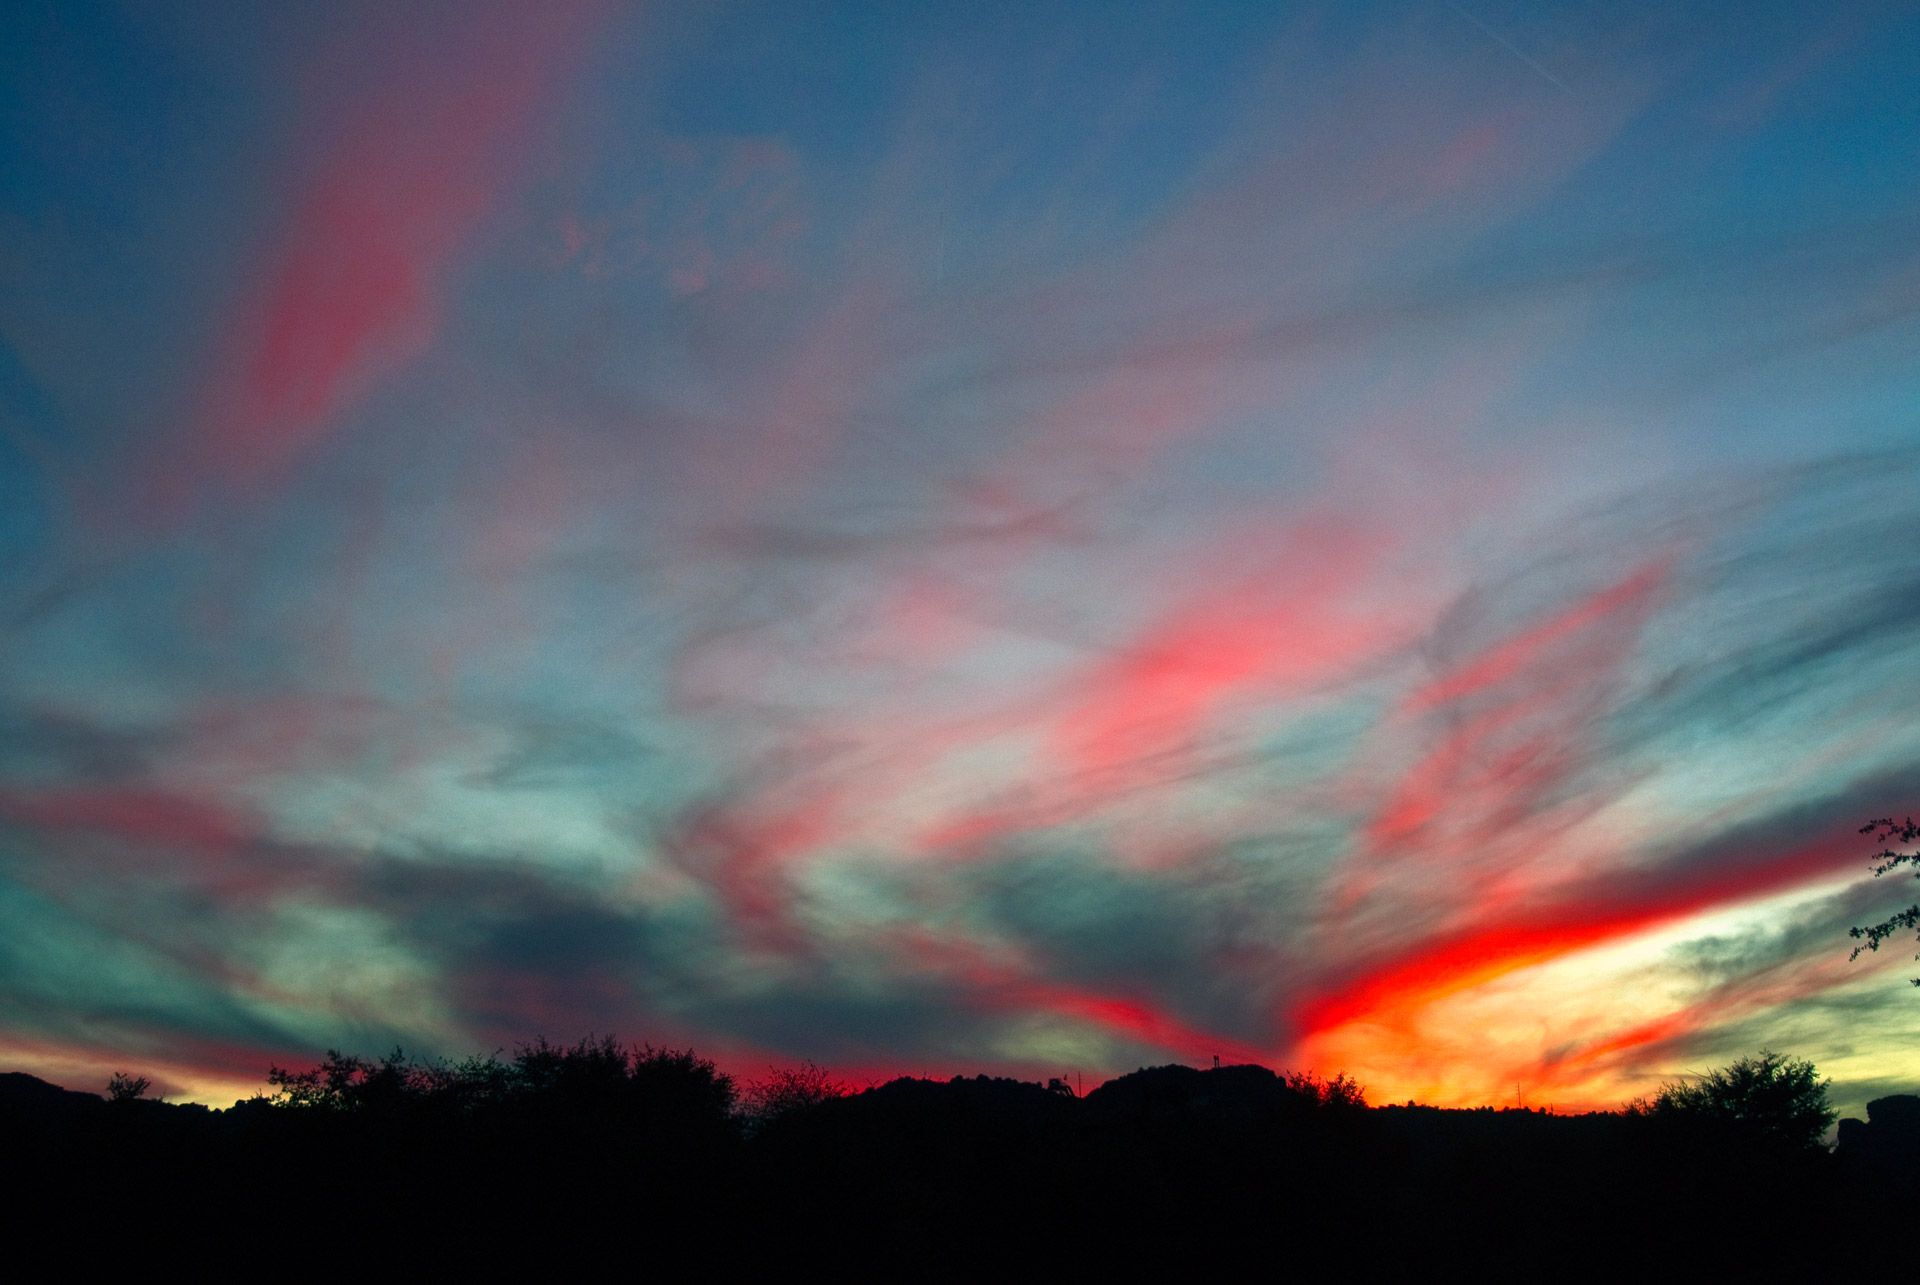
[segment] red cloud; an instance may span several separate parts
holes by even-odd
[[[1204,724],[1232,700],[1263,688],[1272,693],[1330,678],[1377,651],[1391,627],[1353,604],[1378,566],[1383,539],[1333,524],[1308,522],[1277,539],[1279,557],[1249,575],[1237,576],[1176,605],[1078,680],[1072,706],[1059,720],[1052,740],[1070,772],[1109,773],[1129,769],[1136,775],[1151,757],[1188,746]]]
[[[249,831],[232,815],[192,799],[158,791],[110,787],[0,791],[0,820],[40,829],[90,831],[128,840],[147,846],[220,855],[234,852],[248,841]]]
[[[1580,763],[1588,728],[1608,683],[1638,643],[1640,631],[1658,603],[1668,570],[1663,559],[1559,615],[1491,649],[1466,666],[1416,692],[1408,707],[1415,714],[1441,709],[1453,726],[1437,747],[1408,773],[1368,829],[1374,847],[1433,844],[1436,839],[1477,839],[1506,820],[1528,816],[1546,791],[1560,782]]]
[[[1330,934],[1349,932],[1362,916],[1390,921],[1393,912],[1380,898],[1408,896],[1406,874],[1423,872],[1414,883],[1444,909],[1444,927],[1328,986],[1294,997],[1288,1017],[1302,1039],[1361,1021],[1407,1037],[1420,1011],[1449,996],[1506,975],[1712,909],[1830,877],[1858,856],[1856,842],[1845,836],[1779,853],[1624,871],[1575,882],[1566,868],[1565,817],[1589,805],[1577,775],[1599,750],[1592,742],[1603,714],[1611,708],[1646,623],[1666,595],[1671,559],[1659,558],[1575,604],[1488,646],[1414,693],[1402,710],[1413,726],[1439,728],[1439,738],[1391,787],[1340,877]],[[1579,1055],[1587,1059],[1680,1034],[1684,1018],[1664,1018],[1605,1040]]]
[[[1436,738],[1391,784],[1336,883],[1342,913],[1356,913],[1376,891],[1397,886],[1395,875],[1424,871],[1424,885],[1442,879],[1441,902],[1467,903],[1491,895],[1488,885],[1524,882],[1527,869],[1547,857],[1557,816],[1587,805],[1585,793],[1572,786],[1593,754],[1594,727],[1609,708],[1644,628],[1665,595],[1671,559],[1659,557],[1617,583],[1489,647],[1411,695],[1390,731]]]
[[[66,837],[56,845],[57,858],[37,864],[38,877],[57,883],[85,882],[102,862],[114,873],[132,878],[183,879],[217,895],[241,899],[262,897],[294,887],[312,887],[337,877],[339,872],[263,841],[261,832],[249,818],[228,808],[174,792],[150,788],[107,786],[0,790],[0,823]]]
[[[1737,903],[1830,877],[1859,861],[1858,839],[1849,834],[1748,863],[1717,863],[1706,868],[1627,873],[1586,887],[1564,890],[1558,898],[1518,912],[1509,910],[1458,933],[1421,943],[1352,977],[1336,990],[1308,996],[1295,1003],[1291,1019],[1300,1035],[1311,1035],[1362,1019],[1394,1022],[1443,997],[1585,948],[1622,938],[1719,906]]]
[[[1263,1062],[1270,1056],[1266,1050],[1194,1026],[1171,1014],[1147,996],[1138,993],[1116,994],[1073,983],[1034,977],[1031,968],[1016,960],[995,961],[984,949],[963,940],[924,929],[913,929],[894,934],[887,943],[896,957],[911,968],[933,974],[958,989],[962,1004],[990,1014],[1049,1014],[1078,1021],[1139,1043],[1198,1058],[1219,1054],[1240,1062]]]
[[[347,104],[314,109],[308,135],[322,141],[291,194],[290,213],[247,284],[218,345],[176,492],[209,473],[236,486],[256,485],[281,474],[322,439],[335,419],[384,374],[414,359],[432,339],[451,262],[495,200],[536,111],[581,29],[588,5],[574,4],[522,11],[500,4],[467,16],[456,32],[442,33],[413,58],[359,45],[336,51],[309,77],[318,84],[364,81],[363,65],[377,67],[370,86]],[[379,34],[393,38],[392,23],[373,23]]]

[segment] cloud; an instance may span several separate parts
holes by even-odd
[[[184,438],[156,473],[167,492],[153,498],[165,509],[178,509],[209,476],[242,493],[276,481],[339,426],[340,418],[379,381],[423,353],[438,329],[453,262],[485,218],[530,143],[534,118],[591,22],[593,5],[544,7],[538,16],[503,5],[411,23],[392,13],[369,15],[353,36],[326,46],[302,75],[308,98],[301,151],[291,163],[284,224],[261,253],[222,331]]]
[[[1858,819],[1901,807],[1915,784],[1914,456],[1868,449],[1907,369],[1873,355],[1911,316],[1898,252],[1913,223],[1826,169],[1849,212],[1828,219],[1694,161],[1672,121],[1704,119],[1681,40],[1547,23],[1537,48],[1577,96],[1479,74],[1488,41],[1451,15],[1326,14],[1223,69],[1180,61],[1213,27],[1183,22],[1110,65],[1008,52],[980,76],[891,51],[858,102],[781,73],[791,49],[679,15],[645,51],[606,13],[489,10],[373,17],[287,73],[300,109],[274,167],[275,217],[216,250],[237,276],[172,437],[128,421],[60,460],[62,478],[138,459],[160,521],[108,550],[48,539],[0,671],[0,885],[26,935],[1,994],[18,1047],[139,1050],[177,1067],[399,1042],[452,1052],[589,1029],[881,1069],[1121,1068],[1171,1056],[1306,1060],[1453,1101],[1523,1085],[1599,1103],[1735,1037],[1803,1028],[1835,1042],[1862,971],[1840,967]]]

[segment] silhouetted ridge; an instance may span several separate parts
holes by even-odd
[[[1101,1085],[1086,1096],[1087,1108],[1098,1120],[1120,1122],[1249,1124],[1308,1115],[1323,1107],[1316,1081],[1284,1077],[1265,1067],[1250,1065],[1225,1066],[1202,1070],[1179,1064],[1141,1069]]]
[[[1045,1128],[1062,1124],[1074,1118],[1076,1101],[1036,1083],[982,1075],[972,1078],[959,1077],[946,1081],[903,1077],[832,1102],[825,1103],[803,1118],[802,1128],[907,1129],[942,1129],[964,1124],[993,1129]]]
[[[0,1073],[0,1112],[38,1112],[94,1109],[105,1106],[105,1100],[98,1095],[66,1089],[21,1072]]]
[[[107,1111],[108,1103],[100,1096],[65,1089],[24,1073],[0,1073],[0,1140],[16,1147],[51,1145],[78,1129],[86,1128],[92,1116]]]
[[[550,1271],[563,1258],[762,1274],[805,1266],[816,1271],[976,1280],[1004,1276],[1223,1272],[1285,1252],[1295,1264],[1339,1252],[1376,1274],[1469,1265],[1480,1275],[1534,1270],[1578,1245],[1580,1275],[1636,1271],[1652,1260],[1671,1271],[1819,1274],[1827,1235],[1851,1211],[1904,1217],[1920,1136],[1920,1097],[1876,1099],[1867,1122],[1847,1121],[1839,1154],[1782,1144],[1756,1125],[1653,1109],[1568,1116],[1518,1109],[1367,1108],[1355,1084],[1251,1066],[1143,1068],[1076,1098],[1066,1087],[993,1077],[903,1078],[853,1094],[814,1067],[776,1075],[742,1098],[730,1079],[693,1054],[593,1040],[456,1063],[330,1055],[316,1068],[273,1072],[275,1094],[220,1111],[68,1092],[25,1075],[0,1076],[12,1237],[96,1248],[101,1192],[139,1193],[115,1212],[116,1226],[137,1228],[149,1262],[179,1256],[216,1275],[312,1252],[318,1235],[328,1262],[390,1261],[446,1271]],[[224,1211],[218,1238],[202,1234],[209,1211]]]

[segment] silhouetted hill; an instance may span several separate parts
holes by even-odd
[[[1304,1265],[1338,1254],[1361,1276],[1469,1263],[1480,1276],[1544,1269],[1577,1279],[1624,1271],[1820,1273],[1830,1238],[1859,1205],[1864,1171],[1849,1155],[1906,1155],[1920,1099],[1880,1099],[1837,1156],[1751,1148],[1730,1137],[1676,1131],[1643,1116],[1362,1106],[1338,1086],[1252,1067],[1140,1069],[1086,1095],[1005,1078],[905,1079],[754,1122],[733,1113],[732,1085],[697,1058],[588,1045],[458,1069],[342,1059],[292,1082],[306,1106],[251,1101],[222,1112],[150,1102],[108,1102],[17,1075],[0,1077],[8,1241],[50,1240],[87,1253],[103,1217],[140,1231],[153,1257],[189,1256],[206,1272],[319,1252],[326,1261],[487,1271],[557,1269],[564,1261],[698,1265],[702,1271],[819,1269],[928,1278],[1222,1272],[1249,1261]]]
[[[1290,1089],[1281,1077],[1264,1066],[1232,1066],[1201,1070],[1177,1064],[1140,1070],[1098,1086],[1084,1100],[1089,1118],[1108,1124],[1168,1124],[1188,1126],[1204,1122],[1250,1124],[1286,1114],[1298,1115],[1316,1108],[1318,1102]]]
[[[108,1104],[102,1097],[68,1090],[48,1083],[28,1074],[12,1072],[0,1074],[0,1139],[13,1148],[29,1145],[48,1145],[80,1127],[95,1113],[103,1112]]]
[[[0,1073],[0,1112],[25,1118],[106,1106],[105,1100],[98,1095],[69,1090],[20,1072]]]
[[[846,1128],[882,1132],[960,1129],[1043,1130],[1073,1118],[1077,1101],[1072,1096],[1048,1090],[1036,1083],[980,1075],[971,1079],[962,1077],[944,1081],[903,1077],[865,1091],[825,1103],[802,1118],[806,1127]]]
[[[754,1141],[752,1173],[767,1235],[812,1260],[852,1268],[874,1261],[938,1261],[956,1278],[993,1274],[1014,1261],[1031,1270],[1077,1274],[1098,1263],[1131,1274],[1153,1263],[1187,1272],[1271,1258],[1283,1245],[1297,1258],[1351,1251],[1375,1267],[1467,1260],[1479,1266],[1553,1262],[1576,1244],[1582,1257],[1555,1270],[1579,1278],[1606,1263],[1625,1270],[1650,1255],[1715,1272],[1746,1262],[1775,1268],[1820,1261],[1824,1251],[1815,1228],[1839,1212],[1828,1157],[1755,1153],[1718,1138],[1676,1137],[1649,1122],[1608,1113],[1567,1117],[1523,1110],[1366,1109],[1259,1067],[1140,1069],[1078,1099],[1009,1080],[896,1081],[779,1124]]]

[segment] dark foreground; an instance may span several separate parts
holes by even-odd
[[[742,1119],[711,1065],[680,1057],[651,1079],[554,1084],[532,1095],[310,1094],[307,1106],[244,1103],[224,1112],[70,1093],[22,1075],[0,1076],[0,1140],[8,1249],[51,1243],[73,1267],[130,1249],[144,1265],[184,1261],[197,1272],[302,1279],[369,1273],[482,1276],[598,1268],[640,1275],[825,1271],[900,1279],[1192,1279],[1205,1275],[1415,1278],[1468,1270],[1488,1278],[1587,1279],[1618,1275],[1833,1279],[1908,1271],[1920,1136],[1912,1098],[1877,1103],[1872,1128],[1850,1123],[1837,1154],[1622,1115],[1357,1106],[1303,1091],[1259,1067],[1153,1068],[1107,1084],[1083,1097],[1007,1079],[900,1080],[863,1093]]]

